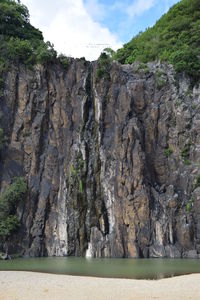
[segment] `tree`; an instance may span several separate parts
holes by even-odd
[[[111,59],[113,59],[115,54],[115,51],[111,48],[107,47],[109,48],[106,48],[102,51],[105,53],[109,56],[110,56]]]
[[[111,59],[109,55],[108,55],[103,51],[100,55],[98,59],[97,76],[98,79],[101,79],[103,77],[108,80],[110,79],[110,73],[109,73],[111,65],[112,60]]]
[[[4,68],[5,65],[9,66],[10,63],[19,64],[24,64],[31,68],[35,63],[44,63],[46,64],[54,61],[57,56],[57,54],[53,46],[50,42],[44,42],[43,37],[41,31],[33,27],[30,23],[29,17],[29,13],[27,7],[23,5],[20,1],[8,0],[1,0],[0,5],[0,67]]]
[[[0,4],[0,34],[9,37],[14,36],[12,37],[17,37],[24,40],[27,39],[34,39],[43,40],[43,36],[41,32],[37,29],[33,27],[30,23],[28,10],[26,6],[15,2],[16,1],[8,0],[2,0]]]

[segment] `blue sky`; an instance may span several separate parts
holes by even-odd
[[[43,31],[45,39],[53,42],[55,47],[58,52],[75,57],[80,57],[84,56],[90,60],[97,59],[102,50],[107,47],[111,47],[115,50],[127,42],[140,31],[144,31],[148,27],[154,25],[157,20],[173,5],[180,0],[117,0],[115,1],[109,0],[43,0],[21,0],[29,8],[32,24]]]
[[[89,10],[91,14],[93,14],[94,19],[99,20],[101,24],[109,28],[112,33],[117,35],[122,43],[128,42],[134,36],[139,32],[144,30],[148,27],[153,26],[158,19],[165,13],[169,10],[169,8],[181,0],[144,0],[140,1],[128,0],[119,1],[107,0],[102,0],[98,2],[102,13],[99,13],[99,16],[92,12],[92,9]],[[91,6],[91,3],[97,3],[97,1],[83,0],[86,8]]]

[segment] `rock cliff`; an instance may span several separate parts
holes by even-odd
[[[0,175],[1,191],[5,190],[13,176],[24,176],[28,183],[28,192],[25,201],[21,202],[16,211],[23,227],[8,240],[9,253],[19,252],[27,256],[63,256],[67,255],[101,257],[200,257],[200,93],[200,89],[191,87],[189,79],[183,76],[176,78],[172,67],[164,64],[149,63],[145,68],[136,63],[132,65],[121,65],[114,62],[110,70],[110,79],[96,77],[97,63],[71,59],[66,69],[57,63],[47,67],[38,66],[33,70],[29,70],[23,66],[15,67],[4,75],[4,85],[0,100],[0,125],[6,137],[0,160]]]

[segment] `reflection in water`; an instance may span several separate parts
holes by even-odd
[[[66,257],[68,258],[28,258],[14,259],[10,261],[0,261],[0,270],[21,270],[61,274],[80,275],[85,276],[108,277],[124,278],[147,279],[160,279],[165,277],[169,277],[193,273],[200,273],[200,260],[194,259],[101,259]]]

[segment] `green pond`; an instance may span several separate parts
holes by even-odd
[[[27,271],[62,274],[102,277],[130,278],[139,279],[158,279],[162,278],[194,273],[200,273],[200,260],[194,259],[92,259],[70,257],[66,258],[23,258],[6,261],[0,261],[0,270],[8,270]]]

